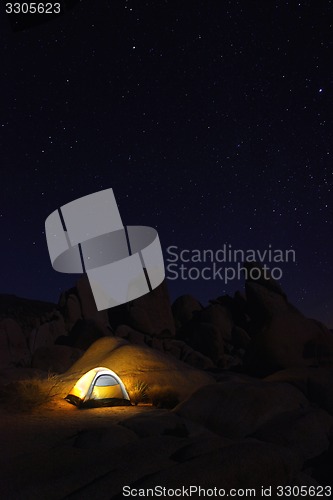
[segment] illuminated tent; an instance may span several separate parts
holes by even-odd
[[[102,367],[97,367],[87,372],[77,381],[65,399],[70,403],[82,408],[83,407],[110,406],[114,406],[131,405],[129,397],[125,387],[118,375],[108,368]]]

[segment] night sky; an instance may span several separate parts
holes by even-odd
[[[51,267],[44,232],[44,220],[53,211],[68,201],[112,186],[124,224],[153,226],[158,230],[163,250],[172,245],[188,249],[220,249],[224,243],[241,249],[294,248],[297,262],[283,266],[284,273],[281,283],[291,301],[304,312],[333,326],[332,192],[333,188],[333,127],[332,123],[333,83],[333,3],[329,1],[234,1],[85,0],[58,19],[21,31],[12,30],[2,2],[0,19],[1,47],[1,98],[0,127],[1,203],[0,207],[1,251],[0,292],[31,298],[57,301],[60,293],[73,285],[78,276],[57,273]],[[227,286],[219,280],[168,281],[171,297],[190,292],[206,304],[209,299],[225,293],[233,294],[242,284],[234,281]]]

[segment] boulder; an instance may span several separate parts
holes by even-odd
[[[257,430],[253,436],[258,439],[267,442],[280,444],[294,450],[300,455],[303,461],[308,460],[320,455],[328,449],[330,445],[330,438],[332,437],[333,423],[333,417],[323,410],[310,408],[296,410],[279,415],[263,425]]]
[[[69,333],[68,337],[63,337],[58,339],[58,344],[67,345],[78,348],[78,349],[85,350],[99,338],[106,336],[112,335],[111,330],[103,324],[96,320],[92,319],[87,320],[79,319]]]
[[[232,488],[255,489],[257,493],[261,491],[261,486],[274,488],[280,485],[292,484],[294,479],[299,473],[302,465],[298,455],[282,446],[269,444],[253,440],[249,440],[229,445],[197,457],[143,478],[135,484],[135,488],[152,488],[157,485],[162,485],[169,489],[186,488],[188,493],[192,487],[191,497],[198,498],[202,496],[195,487],[213,491],[215,487],[227,492]]]
[[[277,415],[299,409],[308,407],[308,401],[300,391],[291,385],[284,383],[270,383],[259,381],[235,381],[218,382],[217,383],[200,388],[186,400],[179,404],[174,410],[178,415],[194,421],[223,436],[233,439],[239,439],[251,435],[265,423]]]
[[[172,455],[172,459],[179,463],[187,462],[187,461],[199,456],[208,454],[221,448],[235,443],[231,440],[223,437],[209,431],[200,429],[195,432],[188,440],[181,449]],[[189,421],[184,421],[186,427],[190,428]]]
[[[0,368],[5,368],[11,366],[28,366],[30,363],[30,354],[25,337],[19,324],[13,318],[6,318],[0,321]]]
[[[175,300],[172,305],[172,311],[176,326],[178,328],[182,326],[192,319],[195,312],[197,311],[201,311],[202,307],[200,303],[193,296],[189,295],[182,295]]]
[[[76,283],[76,288],[78,296],[79,301],[81,306],[82,317],[85,319],[94,319],[104,325],[108,325],[109,323],[107,310],[98,311],[96,305],[92,291],[87,276],[83,275]]]
[[[184,422],[179,416],[166,410],[156,410],[155,414],[145,415],[138,415],[129,418],[120,423],[121,425],[132,431],[140,437],[154,436],[157,435],[173,435],[181,437],[185,437],[188,436],[188,431]]]
[[[327,365],[333,363],[333,335],[325,326],[316,321],[307,318],[288,302],[287,297],[274,287],[268,287],[261,284],[251,282],[246,284],[246,290],[248,298],[249,312],[252,319],[252,339],[248,347],[244,362],[246,369],[253,374],[264,376],[279,370],[290,367]]]
[[[230,341],[234,348],[239,349],[246,349],[248,346],[251,340],[250,336],[248,334],[245,330],[238,326],[234,326],[231,332],[231,339]]]
[[[114,450],[133,442],[135,442],[138,438],[136,434],[130,430],[119,425],[109,425],[106,427],[101,427],[90,429],[89,428],[81,430],[74,436],[73,443],[73,447],[81,449],[95,451],[97,446],[99,450]]]
[[[33,353],[38,349],[42,347],[49,347],[54,345],[54,339],[50,330],[50,323],[43,323],[38,329],[34,329],[31,333],[29,337],[29,348],[31,353]]]
[[[269,376],[264,379],[270,382],[279,382],[288,383],[293,385],[303,392],[303,393],[312,404],[325,410],[333,416],[333,368],[329,367],[302,367],[298,368],[291,368],[279,371]]]
[[[129,304],[129,324],[135,329],[150,334],[154,334],[158,336],[165,336],[167,332],[169,336],[175,336],[175,328],[166,281],[164,280],[158,287]]]
[[[213,362],[210,358],[195,350],[187,346],[187,347],[183,349],[182,354],[180,359],[191,366],[198,369],[203,370],[209,370],[214,368],[215,366]]]
[[[129,312],[128,320],[129,324],[134,330],[138,330],[145,334],[152,335],[155,333],[153,324],[150,318],[150,311],[141,306],[135,304],[130,307]]]
[[[122,338],[127,339],[130,343],[135,344],[145,344],[145,335],[140,332],[137,331],[130,327],[130,326],[121,324],[123,325],[118,326],[115,332],[115,335]]]
[[[34,352],[31,364],[32,368],[45,371],[45,372],[62,373],[68,370],[82,355],[82,351],[73,347],[61,345],[54,345],[50,347],[46,346],[40,347]]]
[[[283,314],[274,315],[257,334],[252,336],[252,340],[248,348],[244,362],[247,370],[258,375],[266,375],[285,368],[292,367],[329,365],[333,360],[333,336],[327,328],[310,319],[306,318],[298,312],[290,311]]]
[[[201,311],[200,316],[200,323],[207,323],[211,324],[215,326],[219,332],[222,340],[226,341],[230,341],[231,337],[232,327],[233,329],[233,323],[230,311],[225,307],[218,304],[212,304]]]
[[[163,342],[163,350],[174,357],[183,361],[196,368],[203,370],[208,370],[214,368],[215,365],[211,359],[199,352],[192,349],[189,345],[182,341],[173,339],[165,339]]]
[[[79,299],[77,295],[73,293],[70,293],[67,298],[66,300],[66,304],[67,316],[70,329],[79,319],[82,319],[82,315],[81,306]]]
[[[187,342],[194,350],[199,352],[213,361],[213,363],[218,364],[223,362],[224,350],[224,345],[221,333],[217,326],[211,323],[207,323],[199,322],[201,323],[192,322],[190,327],[188,323],[189,336],[186,338]]]
[[[247,307],[249,315],[253,323],[260,325],[264,324],[269,319],[275,315],[284,314],[292,310],[297,313],[298,311],[289,304],[285,296],[272,290],[267,288],[262,284],[250,282],[246,282],[245,286],[247,301]]]

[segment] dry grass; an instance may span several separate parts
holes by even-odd
[[[33,410],[52,401],[55,398],[61,395],[61,388],[59,378],[55,375],[49,375],[46,379],[34,378],[12,382],[3,389],[1,395],[1,400],[7,410],[18,412],[28,412]]]
[[[140,403],[147,403],[148,401],[149,388],[148,384],[143,381],[139,380],[135,381],[131,384],[132,385],[127,386],[127,391],[130,398],[130,401],[135,404],[133,405],[137,405]]]

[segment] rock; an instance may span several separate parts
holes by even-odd
[[[197,422],[220,435],[233,439],[239,439],[251,435],[265,423],[277,415],[299,409],[308,407],[308,401],[300,391],[291,385],[283,383],[264,382],[255,380],[247,382],[235,381],[222,382],[200,388],[185,401],[180,404],[173,410],[179,415]]]
[[[29,339],[29,348],[31,353],[34,353],[38,349],[42,347],[49,347],[54,345],[54,339],[52,334],[50,330],[50,323],[43,323],[38,329],[34,329],[31,333]]]
[[[33,368],[47,372],[62,373],[69,369],[82,355],[82,351],[76,348],[62,345],[56,345],[49,347],[40,347],[34,352],[31,364]]]
[[[330,363],[333,358],[333,335],[324,327],[311,320],[304,317],[298,313],[292,312],[281,314],[272,317],[268,322],[257,334],[253,336],[244,361],[246,368],[252,373],[260,375],[267,375],[274,372],[288,367],[325,365]]]
[[[153,325],[150,318],[150,314],[147,310],[142,307],[137,305],[132,305],[129,310],[129,323],[132,328],[141,332],[145,334],[152,335],[155,333]]]
[[[154,334],[158,336],[165,335],[167,331],[169,336],[175,336],[175,328],[166,281],[164,280],[159,286],[147,294],[134,300],[130,306],[129,311],[129,318],[131,326],[136,329],[145,333]]]
[[[199,387],[212,382],[212,377],[181,362],[168,355],[145,346],[128,344],[125,340],[115,337],[104,337],[95,342],[86,352],[71,368],[67,373],[68,384],[73,385],[80,375],[97,366],[104,366],[114,371],[120,376],[129,392],[132,387],[139,382],[145,383],[155,394],[167,388],[174,390],[181,401]]]
[[[300,487],[303,486],[308,486],[306,487],[313,486],[317,487],[320,485],[319,484],[314,478],[307,474],[303,472],[301,472],[301,473],[297,475],[293,482],[293,485],[296,485]],[[308,495],[304,497],[307,498],[311,498],[314,496],[312,495]],[[327,485],[327,482],[322,483]]]
[[[154,349],[164,352],[164,343],[162,339],[153,337],[151,340],[150,346]]]
[[[58,343],[72,346],[82,350],[87,350],[89,346],[95,342],[98,339],[104,336],[108,336],[112,334],[111,330],[96,320],[91,319],[89,320],[84,320],[80,319],[76,323],[69,333],[68,337],[62,338]]]
[[[233,488],[251,488],[260,493],[262,486],[274,488],[279,485],[292,484],[294,478],[298,476],[301,468],[301,462],[296,454],[281,446],[264,443],[254,440],[250,440],[222,447],[218,450],[203,455],[183,463],[178,464],[144,478],[135,484],[135,488],[152,488],[157,485],[165,485],[167,489],[186,488],[189,493],[189,488],[201,487],[207,490],[220,489],[227,491]],[[199,498],[199,491],[193,489],[191,495],[195,498]]]
[[[0,294],[0,318],[10,318],[14,320],[19,324],[26,339],[28,339],[31,330],[39,327],[41,323],[48,321],[56,314],[56,304],[46,302],[37,300],[28,299],[17,297],[14,295]]]
[[[159,435],[172,435],[180,437],[184,437],[188,436],[188,431],[182,419],[175,414],[165,410],[158,410],[152,415],[138,415],[129,418],[120,423],[121,425],[132,431],[140,437],[143,437]]]
[[[81,306],[78,296],[76,294],[70,293],[72,294],[69,294],[66,300],[66,306],[67,314],[68,318],[69,328],[72,328],[76,322],[80,319],[82,319],[82,315]]]
[[[28,366],[30,363],[30,354],[25,337],[19,324],[13,318],[6,318],[0,321],[0,368],[5,368],[11,366]]]
[[[293,411],[279,415],[260,427],[255,433],[253,437],[266,442],[281,444],[289,449],[295,450],[301,457],[303,461],[313,458],[320,455],[329,448],[333,427],[333,417],[323,410],[307,408]]]
[[[214,368],[214,364],[211,359],[199,352],[194,350],[189,347],[187,347],[187,348],[183,350],[182,355],[180,359],[185,362],[191,366],[200,370],[207,370],[212,369]]]
[[[193,349],[183,341],[172,339],[164,339],[163,342],[163,350],[174,357],[181,360],[194,367],[201,370],[209,370],[215,366],[211,359],[199,352]]]
[[[182,326],[192,319],[195,311],[201,311],[202,307],[200,303],[193,296],[189,295],[182,295],[176,299],[172,305],[172,311],[177,329]]]
[[[168,353],[175,357],[175,358],[180,359],[182,358],[182,353],[183,349],[186,344],[183,342],[178,340],[174,340],[174,339],[171,340],[167,339],[169,340],[163,342],[164,350]]]
[[[218,364],[223,361],[224,351],[224,345],[222,336],[217,326],[210,323],[196,323],[192,322],[189,337],[187,337],[187,343],[196,351],[198,351],[213,361],[213,363]]]
[[[81,449],[94,451],[96,448],[108,450],[115,450],[129,443],[135,442],[138,438],[134,432],[126,428],[119,425],[109,425],[106,427],[102,427],[91,429],[82,429],[74,438],[73,443],[73,447]]]
[[[77,281],[76,285],[79,301],[81,305],[82,317],[85,319],[94,319],[100,323],[104,325],[108,325],[109,323],[107,310],[98,311],[96,305],[89,282],[87,277],[88,276],[84,275]]]
[[[206,308],[201,311],[200,316],[200,323],[208,323],[214,325],[218,330],[222,339],[225,341],[230,341],[231,337],[231,332],[233,327],[233,323],[230,311],[225,307],[218,304],[212,304]]]
[[[134,344],[138,344],[145,345],[145,335],[140,332],[137,331],[130,327],[130,326],[122,324],[118,326],[115,332],[115,335],[122,338],[127,340],[131,343]]]
[[[42,444],[38,447],[32,443],[29,452],[15,457],[15,461],[8,458],[1,460],[2,473],[1,480],[1,487],[6,499],[16,499],[22,497],[23,490],[25,499],[45,499],[54,500],[68,498],[80,500],[87,499],[109,500],[122,495],[123,487],[134,483],[141,478],[171,466],[174,462],[169,457],[183,445],[182,439],[172,436],[154,436],[141,439],[136,439],[112,449],[112,435],[115,435],[115,442],[121,444],[121,440],[126,440],[130,431],[118,428],[119,438],[113,429],[104,433],[104,427],[109,427],[104,418],[104,425],[99,424],[98,430],[91,429],[89,410],[86,414],[81,416],[84,427],[81,436],[80,426],[72,426],[72,432],[65,438],[55,440],[54,435],[58,435],[61,431],[54,418],[56,433],[50,426],[41,439],[39,430],[35,430],[37,441]],[[103,441],[103,434],[110,444],[110,448],[105,447]],[[99,444],[91,447],[94,437]],[[71,408],[65,412],[67,419],[71,413]],[[49,446],[52,438],[56,444]],[[75,411],[73,407],[72,420]],[[96,414],[96,409],[91,411]]]
[[[251,317],[255,319],[251,342],[248,347],[244,362],[246,369],[253,374],[263,376],[288,367],[326,365],[333,362],[333,335],[325,326],[313,320],[305,318],[299,311],[289,304],[285,296],[256,283],[247,283],[246,288],[248,296],[249,309]]]
[[[252,321],[256,324],[262,325],[264,323],[275,315],[284,314],[292,310],[294,312],[299,312],[289,304],[285,296],[275,292],[258,283],[246,282],[245,287],[246,291],[248,312]]]
[[[231,332],[231,339],[230,341],[233,346],[237,349],[246,349],[250,343],[251,339],[247,332],[243,329],[237,326],[234,326]]]
[[[249,322],[249,318],[247,312],[247,302],[245,294],[243,292],[237,291],[234,295],[234,297],[230,297],[229,295],[220,296],[215,299],[209,301],[212,305],[217,304],[227,309],[230,313],[233,324],[238,326],[246,330]]]
[[[333,457],[333,448],[331,444],[330,448],[319,456],[307,462],[308,470],[304,471],[312,475],[310,476],[321,485],[333,487],[332,469]]]
[[[47,377],[47,373],[41,370],[30,367],[15,367],[14,366],[1,370],[0,375],[0,386],[5,386],[13,382],[20,380],[38,379],[42,379]]]
[[[303,367],[299,368],[291,368],[279,371],[269,376],[264,380],[276,382],[290,383],[302,391],[312,404],[325,410],[333,416],[333,368],[329,367]]]
[[[245,266],[247,269],[248,273],[247,277],[246,284],[257,284],[263,287],[268,291],[280,296],[286,299],[287,297],[280,284],[271,276],[269,271],[265,273],[261,265],[256,262],[251,263],[246,261]],[[254,278],[250,275],[253,268],[261,270],[261,273],[258,277],[257,274]]]
[[[210,453],[223,447],[228,446],[235,443],[233,441],[208,431],[201,432],[198,435],[198,431],[193,437],[191,436],[187,443],[185,443],[183,448],[182,448],[172,455],[172,459],[179,463],[183,463],[196,457]],[[187,421],[185,421],[185,425],[187,425]]]
[[[64,335],[68,332],[66,327],[64,318],[60,311],[56,311],[53,316],[51,321],[49,322],[50,332],[54,340],[56,340],[59,336]]]

